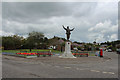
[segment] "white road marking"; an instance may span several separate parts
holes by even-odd
[[[70,67],[63,67],[66,68],[72,68]]]
[[[101,72],[104,73],[109,73],[107,72]]]
[[[92,71],[97,71],[95,70],[89,70]]]
[[[102,73],[114,74],[116,73],[113,72],[104,72]]]
[[[101,71],[97,71],[95,72],[99,72]]]
[[[107,72],[110,74],[116,74],[113,72]]]
[[[76,68],[76,70],[83,70],[85,69]]]
[[[91,70],[90,71],[95,72],[99,72],[101,71],[95,70]]]

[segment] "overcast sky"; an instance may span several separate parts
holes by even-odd
[[[55,36],[66,38],[65,31],[62,27],[63,24],[65,27],[68,26],[72,29],[73,28],[75,28],[73,32],[71,32],[71,36],[70,40],[74,41],[87,42],[92,42],[96,39],[97,42],[101,42],[117,40],[118,32],[118,3],[116,2],[17,2],[6,2],[2,3],[2,19],[3,23],[2,28],[2,35],[11,35],[15,34],[26,37],[28,33],[34,31],[43,32],[46,37],[51,38]]]

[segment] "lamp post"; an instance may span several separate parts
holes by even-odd
[[[42,43],[40,41],[39,45],[40,43],[40,48],[42,48],[41,45],[42,47]]]
[[[37,47],[38,43],[35,43],[35,46],[37,50]]]
[[[21,44],[21,50],[22,48],[23,44],[22,46]]]
[[[94,50],[93,48],[94,54],[96,50],[96,49],[95,45],[96,47],[96,38],[94,42],[93,43]]]

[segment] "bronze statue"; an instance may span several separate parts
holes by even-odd
[[[74,30],[74,27],[73,29],[69,29],[69,27],[68,25],[66,29],[63,25],[62,25],[65,30],[66,30],[67,39],[69,42],[70,35],[71,33],[69,32]]]

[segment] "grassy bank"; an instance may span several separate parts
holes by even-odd
[[[2,52],[15,53],[25,52],[25,51],[29,53],[31,51],[28,49],[18,49],[16,50],[2,50]],[[51,51],[48,49],[33,49],[32,48],[31,53],[33,52],[37,52],[35,53],[40,52],[46,52]],[[52,51],[50,52],[57,53],[62,53],[59,51],[55,50],[51,50]]]

